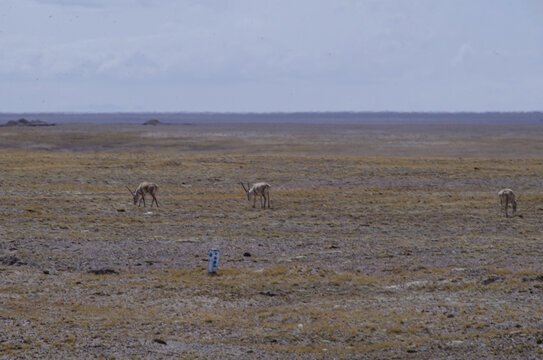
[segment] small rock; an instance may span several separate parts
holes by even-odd
[[[452,340],[450,341],[446,344],[446,345],[450,347],[456,347],[461,345],[465,342],[461,340]]]
[[[9,255],[11,256],[0,257],[0,265],[13,266],[18,266],[25,265],[27,264],[17,257],[13,255]]]
[[[45,270],[44,269],[43,274],[48,275],[51,273],[47,270]]]
[[[106,269],[101,269],[89,270],[88,273],[91,273],[97,275],[102,275],[115,274],[119,274],[118,272],[112,269],[110,269],[104,268]]]
[[[251,254],[248,252],[246,252],[242,255],[245,257],[251,257]]]
[[[539,276],[529,277],[523,277],[522,281],[524,282],[528,282],[537,281],[543,282],[543,275],[537,275]]]
[[[166,341],[163,340],[158,338],[156,338],[155,337],[154,342],[158,343],[162,345],[167,345]]]
[[[197,243],[200,241],[196,238],[187,238],[185,239],[177,239],[177,242],[184,243]]]
[[[481,284],[484,285],[488,285],[497,281],[503,281],[504,279],[504,277],[503,276],[499,276],[495,275],[497,276],[492,276],[486,279],[481,281]]]

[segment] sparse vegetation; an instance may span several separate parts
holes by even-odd
[[[444,358],[538,358],[543,350],[543,315],[539,307],[543,289],[541,241],[543,201],[540,176],[543,159],[534,155],[541,142],[542,126],[509,133],[507,156],[500,156],[502,141],[491,131],[479,126],[476,133],[422,127],[417,138],[408,129],[374,128],[382,132],[377,142],[365,127],[340,126],[332,132],[304,131],[284,136],[285,129],[256,131],[247,139],[244,125],[221,125],[220,132],[207,125],[181,126],[169,125],[167,133],[159,128],[136,125],[63,125],[43,128],[0,128],[0,196],[0,358],[127,358],[156,357],[261,359]],[[137,208],[123,185],[151,179],[160,186],[161,208]],[[265,179],[274,187],[271,210],[249,207],[239,179],[255,182]],[[507,185],[521,194],[517,218],[501,217],[496,191]],[[210,277],[205,270],[208,248],[220,248],[219,275]],[[381,157],[369,150],[366,140],[383,149]],[[142,158],[135,150],[138,146],[146,152]]]

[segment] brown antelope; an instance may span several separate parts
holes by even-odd
[[[500,203],[500,211],[504,210],[505,208],[505,216],[509,218],[508,211],[509,204],[511,204],[513,213],[513,217],[516,214],[517,204],[516,198],[514,192],[510,189],[503,189],[498,192],[498,195]]]
[[[157,207],[159,207],[159,205],[155,195],[158,189],[158,185],[154,183],[146,182],[142,182],[134,192],[126,186],[132,195],[134,201],[134,205],[138,203],[138,207],[140,207],[142,200],[145,208],[146,204],[145,203],[145,194],[150,194],[153,199],[151,204],[151,208],[153,206],[153,202],[155,202]],[[139,204],[138,202],[139,199]]]
[[[269,184],[263,182],[254,184],[253,186],[249,188],[250,184],[247,184],[247,188],[242,182],[240,182],[247,195],[248,202],[252,195],[253,199],[253,208],[255,208],[256,202],[256,197],[258,196],[260,197],[261,207],[264,208],[266,207],[266,200],[268,204],[268,208],[270,208],[270,198],[269,191],[271,187]],[[262,198],[264,198],[264,203],[262,203]]]

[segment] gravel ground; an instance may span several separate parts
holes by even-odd
[[[393,359],[536,359],[543,356],[543,279],[541,242],[543,206],[541,187],[543,126],[478,125],[434,126],[219,124],[157,126],[68,124],[44,128],[0,128],[0,346],[0,359],[49,358]],[[160,208],[135,207],[125,186],[134,187],[142,180],[158,182]],[[251,208],[238,181],[271,183],[272,209]],[[506,219],[499,211],[497,190],[511,187],[520,195],[518,216]],[[208,249],[220,248],[219,273],[213,277],[206,273]]]

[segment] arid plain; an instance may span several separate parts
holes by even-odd
[[[143,125],[137,124],[64,124],[48,127],[0,127],[0,359],[51,358],[316,359],[535,359],[543,357],[543,224],[543,125],[378,125],[224,124]],[[239,182],[267,181],[272,185],[270,209],[252,208]],[[143,180],[157,182],[159,207],[135,207],[125,185],[133,188]],[[507,218],[500,214],[497,192],[507,186],[520,194],[518,216]],[[206,274],[208,249],[220,249],[218,276]]]

